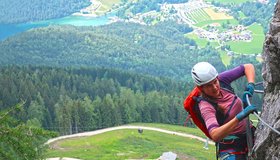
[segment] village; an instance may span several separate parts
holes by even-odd
[[[221,31],[217,28],[221,27],[219,23],[212,23],[207,26],[203,27],[196,27],[195,25],[197,22],[192,17],[188,16],[192,12],[196,10],[202,9],[213,8],[219,12],[222,13],[220,19],[231,19],[234,17],[228,16],[222,16],[229,10],[222,8],[213,6],[209,3],[207,3],[202,0],[192,0],[186,3],[176,4],[163,4],[161,7],[161,12],[152,11],[142,14],[138,14],[124,21],[137,23],[145,25],[150,25],[146,23],[147,19],[151,21],[155,19],[162,21],[169,19],[171,19],[183,24],[186,24],[190,26],[194,29],[193,33],[195,33],[199,38],[206,39],[209,41],[227,42],[228,41],[245,41],[250,42],[252,39],[252,34],[244,25],[239,25],[233,26],[225,31]],[[175,10],[174,14],[170,14],[171,10]],[[211,18],[215,20],[214,18],[210,17]]]
[[[218,41],[222,42],[233,41],[251,41],[252,39],[251,32],[246,29],[247,28],[241,25],[233,26],[232,25],[231,29],[227,29],[226,31],[220,31],[218,28],[222,26],[218,23],[212,23],[205,27],[197,27],[193,25],[196,24],[195,20],[190,17],[185,15],[189,15],[196,10],[213,8],[219,13],[221,13],[220,16],[211,16],[209,17],[213,20],[226,19],[232,19],[233,17],[224,14],[228,12],[228,9],[223,8],[214,6],[201,0],[197,1],[198,0],[193,0],[183,4],[169,4],[169,6],[166,5],[164,8],[172,8],[172,7],[177,10],[177,17],[179,18],[180,22],[184,22],[186,23],[193,28],[194,28],[194,32],[199,38],[203,38],[208,40],[209,41]]]
[[[152,25],[160,21],[171,20],[179,22],[177,23],[185,24],[193,28],[193,32],[198,38],[206,40],[209,42],[217,42],[220,48],[227,42],[231,41],[236,42],[240,41],[247,42],[251,42],[253,39],[252,32],[242,25],[221,26],[220,23],[215,22],[215,20],[230,20],[234,19],[230,14],[230,10],[226,8],[218,7],[215,6],[210,3],[203,0],[190,0],[185,3],[171,4],[163,3],[159,12],[155,11],[155,10],[144,13],[133,14],[129,14],[125,20],[117,16],[109,17],[111,23],[120,21],[127,22],[137,23],[143,25]],[[97,16],[98,9],[102,7],[102,2],[97,0],[91,0],[92,5],[84,9],[74,15],[90,16],[95,17]],[[213,21],[213,22],[200,27],[196,25],[200,21],[194,16],[198,16],[195,14],[202,14],[206,17],[205,21]],[[260,3],[267,4],[269,0],[258,0]],[[235,53],[229,50],[227,55],[231,56]],[[115,6],[115,10],[119,9]]]

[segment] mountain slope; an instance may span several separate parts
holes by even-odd
[[[29,22],[49,19],[62,17],[67,16],[75,12],[79,11],[90,4],[89,0],[11,0],[13,1],[7,0],[1,0],[0,5],[0,23],[4,24],[15,23]]]
[[[171,22],[166,22],[155,26],[143,26],[131,23],[115,23],[110,25],[98,27],[51,26],[43,28],[34,29],[19,35],[0,42],[0,54],[4,56],[0,61],[0,65],[18,64],[27,65],[25,64],[40,65],[63,66],[97,66],[118,68],[128,70],[159,76],[166,76],[176,78],[186,78],[185,73],[190,71],[191,67],[198,61],[208,61],[219,67],[218,70],[225,69],[218,55],[214,50],[209,48],[198,50],[194,41],[192,41],[184,37],[183,34],[188,32],[192,29],[181,25],[177,25]]]

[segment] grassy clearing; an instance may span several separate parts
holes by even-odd
[[[240,11],[238,11],[239,15],[240,18],[243,19],[246,17],[244,13]]]
[[[227,66],[230,65],[231,57],[227,55],[228,54],[224,51],[219,50],[221,51],[219,51],[220,55],[220,56],[222,60],[223,64]]]
[[[97,9],[97,14],[101,15],[104,14],[109,11],[112,10],[112,7],[117,4],[121,3],[121,0],[99,0],[102,4],[98,10]]]
[[[185,35],[187,38],[193,39],[200,48],[205,48],[208,44],[212,46],[214,48],[220,45],[218,43],[217,41],[210,41],[204,38],[199,38],[196,34],[192,33],[189,33]]]
[[[185,35],[187,38],[193,39],[200,48],[203,48],[207,45],[208,41],[207,39],[203,39],[198,37],[196,34],[192,33],[189,33]]]
[[[197,23],[197,24],[194,25],[198,27],[203,27],[210,24],[214,23],[218,23],[222,26],[223,23],[227,24],[228,23],[235,25],[238,25],[239,23],[237,20],[233,19],[229,19],[225,20],[209,20]]]
[[[49,149],[47,153],[47,157],[67,157],[78,158],[86,160],[103,159],[108,160],[117,159],[154,159],[159,158],[162,153],[165,152],[171,151],[178,154],[180,160],[187,157],[193,157],[197,159],[201,159],[210,160],[215,159],[215,145],[209,145],[209,150],[203,149],[204,143],[197,140],[182,137],[158,132],[145,130],[142,134],[139,134],[137,130],[131,130],[125,129],[123,130],[119,130],[108,132],[101,134],[89,137],[85,137],[73,139],[69,139],[57,142],[55,146],[61,149]],[[159,124],[145,124],[143,125],[157,127],[158,126],[162,128],[184,132],[186,132],[185,127]],[[193,133],[200,134],[197,129],[190,129]]]

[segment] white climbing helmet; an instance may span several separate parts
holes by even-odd
[[[191,73],[192,75],[192,77],[194,81],[197,86],[200,86],[209,82],[213,80],[218,76],[218,72],[217,71],[210,63],[206,62],[200,62],[193,66]]]

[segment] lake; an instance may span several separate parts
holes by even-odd
[[[78,26],[95,26],[108,24],[110,21],[109,22],[109,17],[111,17],[115,15],[114,13],[111,13],[106,15],[98,17],[75,16],[69,16],[62,18],[48,20],[36,22],[27,23],[13,24],[0,24],[0,40],[3,40],[9,37],[14,35],[28,30],[33,28],[44,27],[50,25],[64,25],[68,24]]]

